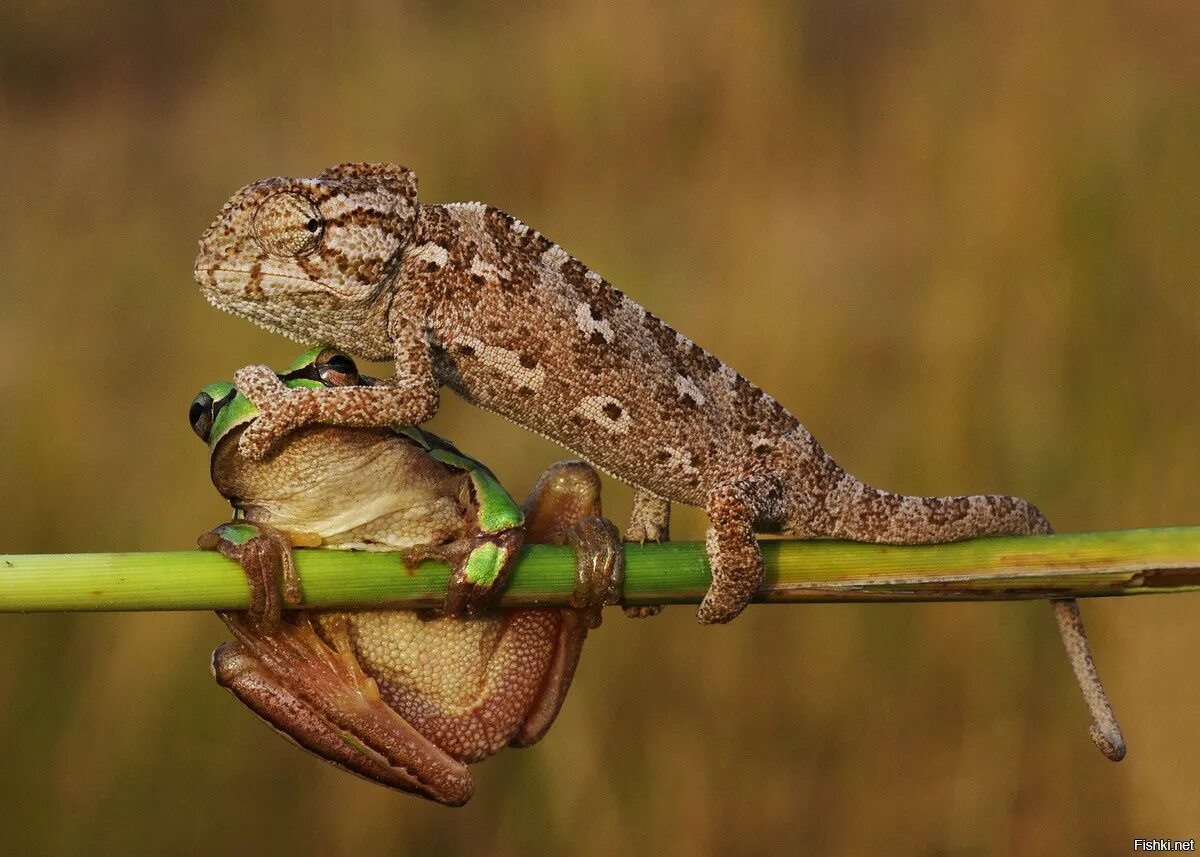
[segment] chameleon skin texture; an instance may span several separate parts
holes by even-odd
[[[296,391],[284,396],[242,371],[236,383],[265,413],[241,440],[247,452],[262,456],[275,438],[301,424],[317,421],[364,426],[420,423],[436,413],[438,388],[446,385],[467,400],[555,441],[639,490],[631,531],[636,539],[666,534],[667,501],[703,507],[711,520],[706,542],[715,582],[698,611],[701,622],[727,622],[739,613],[763,579],[755,532],[900,544],[937,543],[984,535],[1050,532],[1044,517],[1024,499],[1000,496],[910,497],[874,489],[845,472],[784,407],[731,368],[644,309],[549,239],[506,213],[481,203],[421,205],[415,175],[403,166],[342,163],[311,179],[272,178],[250,184],[233,195],[202,239],[194,273],[209,302],[304,343],[326,341],[371,359],[395,359],[398,375],[375,388],[340,391]]]

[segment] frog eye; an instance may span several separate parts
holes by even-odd
[[[194,399],[189,410],[189,421],[193,430],[200,439],[207,442],[212,429],[215,417],[215,402],[207,392],[201,392]]]
[[[272,195],[261,201],[253,214],[253,230],[258,243],[270,254],[283,257],[297,257],[311,253],[319,244],[325,228],[325,223],[315,203],[305,195],[290,191],[283,191]]]
[[[342,353],[331,349],[318,356],[315,366],[319,379],[328,386],[360,386],[360,377],[355,363],[350,357]]]

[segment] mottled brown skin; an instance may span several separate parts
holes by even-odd
[[[599,478],[582,462],[563,462],[550,467],[526,500],[525,537],[536,542],[574,545],[580,556],[579,609],[516,609],[473,619],[429,618],[414,611],[291,611],[269,626],[246,613],[219,614],[237,638],[214,651],[213,674],[247,706],[301,746],[338,765],[381,784],[456,806],[470,798],[474,784],[466,767],[508,746],[532,745],[549,729],[565,698],[589,627],[598,624],[598,608],[611,598],[612,562],[619,552],[614,528],[600,517]],[[238,453],[238,431],[221,440],[212,456],[212,481],[248,521],[265,532],[245,553],[211,542],[241,561],[254,581],[254,564],[274,568],[290,562],[289,543],[393,550],[471,540],[475,516],[460,472],[436,462],[392,432],[320,426],[293,431],[268,459],[253,462]]]
[[[728,622],[742,611],[764,579],[756,532],[898,544],[940,543],[987,535],[1049,533],[1049,524],[1036,508],[1021,498],[1003,496],[915,497],[880,491],[847,474],[784,407],[728,366],[648,312],[550,240],[498,209],[480,203],[421,205],[415,175],[403,166],[342,163],[311,179],[271,178],[248,185],[234,195],[202,238],[194,274],[209,302],[304,343],[327,341],[371,359],[394,359],[397,373],[389,386],[355,391],[284,391],[266,368],[243,370],[236,383],[266,414],[242,439],[247,454],[262,455],[282,432],[309,421],[361,425],[419,424],[435,415],[440,386],[563,445],[638,490],[628,535],[639,540],[666,533],[669,501],[703,507],[711,521],[706,540],[714,581],[697,614],[703,623]]]

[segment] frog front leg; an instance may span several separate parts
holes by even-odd
[[[288,388],[269,367],[259,365],[241,368],[234,376],[236,388],[258,408],[261,416],[245,430],[239,441],[239,451],[252,460],[263,460],[275,443],[296,428],[315,423],[354,427],[397,427],[419,425],[431,419],[438,411],[440,384],[434,372],[430,347],[423,334],[414,328],[397,333],[395,348],[396,366],[405,373],[367,386],[344,385],[319,388]]]
[[[327,624],[328,642],[317,632],[307,614],[298,611],[285,617],[275,633],[266,635],[240,613],[218,613],[237,639],[221,646],[213,653],[213,676],[260,717],[314,754],[374,782],[456,807],[469,801],[474,783],[465,766],[427,739],[382,700],[377,683],[360,668],[344,621]]]
[[[489,611],[508,577],[508,573],[525,539],[525,531],[517,525],[494,532],[480,534],[441,545],[421,545],[406,549],[402,553],[407,566],[413,568],[427,560],[446,562],[451,568],[446,598],[442,611],[443,615],[460,618],[471,618]]]
[[[527,536],[525,514],[488,468],[441,439],[414,427],[399,429],[401,433],[424,449],[429,457],[445,465],[462,471],[465,477],[462,487],[461,500],[466,518],[465,531],[473,534],[443,545],[422,545],[406,549],[402,555],[411,568],[428,559],[443,561],[452,566],[443,613],[455,617],[471,617],[490,611]]]
[[[295,606],[301,603],[302,595],[299,577],[291,555],[292,538],[280,531],[264,525],[239,520],[217,526],[197,539],[198,546],[205,550],[216,550],[242,567],[250,587],[250,605],[248,613],[251,622],[263,633],[271,633],[278,628],[283,605]],[[282,582],[282,603],[280,596],[280,582]]]

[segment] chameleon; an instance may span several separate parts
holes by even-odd
[[[778,401],[616,288],[557,244],[510,214],[482,203],[421,204],[415,174],[400,164],[342,163],[311,178],[271,177],[237,190],[201,238],[193,273],[203,295],[212,305],[303,343],[325,341],[369,359],[395,361],[395,376],[371,388],[287,390],[267,367],[246,367],[234,379],[263,414],[239,441],[247,455],[262,457],[287,430],[311,422],[356,426],[421,424],[435,415],[443,385],[468,401],[555,441],[636,490],[626,540],[643,541],[667,538],[671,502],[701,507],[710,521],[704,538],[713,580],[696,614],[702,624],[728,623],[749,603],[765,577],[756,533],[901,545],[941,543],[982,536],[1051,533],[1047,518],[1024,498],[996,495],[918,497],[877,489],[846,472]],[[1079,677],[1086,676],[1094,716],[1108,706],[1083,639],[1077,605],[1061,600],[1053,607]],[[1105,738],[1114,754],[1121,741],[1106,710]]]
[[[213,672],[219,684],[284,735],[324,759],[382,785],[455,806],[468,801],[474,784],[467,767],[509,745],[530,746],[547,733],[565,699],[589,629],[599,626],[602,606],[613,601],[622,558],[616,527],[601,517],[599,476],[584,462],[560,462],[547,469],[522,508],[483,464],[458,452],[447,441],[417,429],[382,429],[312,426],[290,431],[270,458],[253,462],[239,452],[238,438],[258,416],[256,408],[227,381],[205,386],[192,402],[188,421],[209,447],[211,481],[235,508],[235,518],[201,536],[199,543],[240,563],[251,585],[251,610],[218,613],[235,637],[213,652]],[[452,573],[450,591],[503,586],[504,550],[520,543],[518,537],[573,546],[577,562],[573,607],[476,610],[471,619],[418,610],[298,610],[301,584],[292,556],[292,546],[398,552],[405,561],[436,557],[473,572],[458,580]],[[296,388],[371,384],[347,355],[320,346],[306,353],[280,376]],[[284,603],[279,601],[276,577],[283,577]]]

